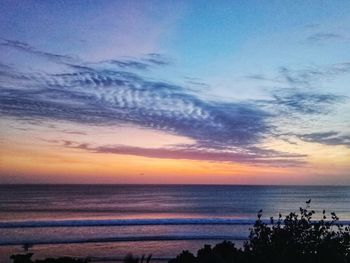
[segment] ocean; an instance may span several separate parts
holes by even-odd
[[[23,252],[23,244],[27,244],[30,250],[37,258],[63,256],[90,257],[97,262],[120,259],[129,252],[137,255],[152,254],[155,261],[164,261],[178,254],[184,249],[194,252],[205,244],[214,244],[226,239],[241,245],[246,238],[259,210],[263,209],[263,218],[267,220],[272,216],[277,217],[279,213],[284,215],[305,206],[305,201],[311,199],[311,208],[320,216],[323,209],[329,212],[335,212],[345,224],[350,222],[350,186],[259,186],[201,185],[0,185],[0,262],[10,262],[9,258],[11,254]]]

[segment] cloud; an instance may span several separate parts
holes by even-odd
[[[2,64],[0,68],[0,115],[14,118],[18,120],[37,121],[43,120],[68,121],[90,125],[106,126],[110,125],[129,124],[191,138],[195,141],[194,145],[178,145],[174,147],[161,149],[153,149],[124,146],[100,146],[92,147],[87,144],[75,145],[74,147],[94,152],[139,155],[160,158],[167,156],[176,159],[186,159],[284,165],[300,164],[305,156],[279,152],[260,147],[266,137],[273,136],[274,127],[270,124],[274,116],[262,104],[269,105],[284,110],[288,113],[293,112],[312,114],[323,114],[328,107],[342,100],[340,96],[329,94],[319,94],[286,90],[275,93],[272,99],[267,101],[236,101],[228,102],[204,99],[182,86],[167,82],[147,78],[131,70],[137,68],[143,70],[149,67],[138,63],[165,65],[161,60],[161,55],[151,54],[138,60],[117,60],[118,68],[107,67],[105,63],[89,63],[81,60],[40,51],[20,42],[9,42],[9,47],[23,49],[45,59],[51,58],[64,67],[60,71],[48,73],[47,72],[25,71]],[[73,142],[64,146],[72,147]]]
[[[341,63],[337,63],[321,67],[310,67],[302,69],[296,70],[292,69],[288,67],[280,67],[279,72],[279,79],[283,79],[290,85],[294,87],[298,87],[311,86],[316,83],[320,81],[330,80],[338,76],[348,74],[350,73],[350,62],[345,62]]]
[[[156,66],[167,66],[171,64],[170,60],[164,56],[160,54],[156,53],[151,53],[139,59],[115,59],[100,61],[102,62],[92,63],[92,64],[96,66],[102,65],[102,66],[107,64],[116,66],[120,68],[121,69],[129,69],[143,70],[147,70]]]
[[[200,142],[210,141],[217,144],[242,145],[257,143],[261,137],[269,128],[265,121],[269,114],[252,105],[245,103],[226,103],[214,101],[205,101],[191,94],[188,94],[184,88],[169,83],[146,80],[134,74],[116,71],[91,71],[59,74],[27,74],[16,72],[7,74],[7,87],[1,87],[1,114],[21,118],[66,120],[97,125],[108,125],[122,122],[131,123],[158,130],[164,130],[172,133],[190,137]]]
[[[319,43],[331,41],[344,40],[345,38],[345,37],[341,35],[336,33],[326,32],[319,32],[314,34],[313,34],[307,37],[306,41],[313,43]]]
[[[201,79],[189,77],[185,77],[184,79],[186,84],[188,84],[191,88],[191,90],[200,90],[207,89],[211,86],[206,83],[202,81],[201,80]]]
[[[4,67],[0,68],[0,84],[1,88],[0,109],[1,115],[10,116],[20,119],[41,119],[62,120],[95,125],[110,125],[124,123],[129,123],[156,130],[160,130],[175,134],[189,137],[201,144],[212,145],[212,147],[219,145],[242,147],[259,143],[270,128],[266,121],[270,114],[257,107],[252,103],[211,101],[205,100],[189,92],[185,87],[162,81],[147,79],[135,73],[102,67],[76,61],[70,64],[60,60],[62,65],[68,66],[63,72],[51,73],[23,72],[18,69]],[[40,56],[44,54],[52,57],[49,53],[36,50],[23,43],[10,42],[13,48],[23,48]],[[152,63],[161,64],[159,55],[154,54],[150,55]]]
[[[329,131],[331,132],[326,132],[314,133],[299,135],[297,137],[304,141],[309,142],[318,143],[328,145],[342,145],[348,147],[350,147],[350,136],[346,135],[341,135],[340,133],[333,131]]]
[[[250,80],[263,81],[267,81],[279,83],[282,81],[278,80],[278,78],[271,78],[263,74],[249,74],[251,75],[246,75],[245,78]]]
[[[294,89],[297,88],[297,89],[312,88],[326,81],[330,81],[337,77],[344,75],[350,74],[350,62],[344,61],[346,62],[337,63],[328,65],[320,66],[311,66],[298,69],[292,68],[287,66],[283,66],[278,68],[278,72],[274,76],[270,76],[263,74],[249,74],[244,76],[245,79],[256,81],[266,82],[270,82],[274,84],[286,84]]]
[[[77,60],[77,57],[73,57],[68,55],[63,55],[46,52],[38,50],[35,48],[26,43],[19,41],[16,40],[0,39],[0,46],[12,48],[17,50],[39,56],[55,62],[63,63],[65,62],[70,63]]]
[[[78,143],[71,141],[65,141],[61,144],[66,147],[84,150],[96,153],[119,154],[126,155],[139,156],[151,158],[170,159],[179,159],[221,162],[238,163],[243,163],[253,165],[264,165],[285,166],[297,166],[302,164],[305,162],[301,159],[307,156],[306,155],[294,154],[286,154],[272,150],[237,152],[225,150],[226,151],[219,151],[206,148],[199,148],[193,145],[186,145],[168,148],[148,148],[120,145],[109,145],[94,147],[86,143]]]
[[[107,60],[109,61],[105,61],[105,63],[108,63],[112,65],[115,65],[121,68],[128,69],[132,69],[145,70],[149,68],[150,66],[151,65],[142,62],[130,60]]]
[[[332,79],[338,76],[345,75],[350,73],[350,62],[343,62],[324,66],[316,67],[310,67],[299,69],[292,69],[288,67],[280,67],[277,75],[273,77],[270,77],[263,74],[253,74],[244,76],[249,79],[259,81],[269,81],[278,84],[288,84],[282,88],[273,87],[270,92],[272,99],[268,99],[256,101],[254,102],[262,108],[274,113],[276,117],[285,118],[296,117],[296,114],[307,121],[307,119],[310,115],[321,114],[328,114],[339,104],[347,102],[349,98],[341,94],[329,93],[321,92],[316,86],[316,84]]]
[[[333,105],[345,101],[347,97],[328,93],[317,93],[309,91],[310,92],[305,92],[294,90],[283,89],[277,91],[273,94],[274,100],[269,102],[273,104],[280,106],[280,109],[288,112],[292,112],[306,114],[326,114],[330,112]]]
[[[151,64],[156,65],[167,65],[171,64],[170,60],[161,54],[157,53],[149,53],[143,60]]]
[[[26,43],[20,41],[4,39],[0,39],[0,47],[6,47],[15,49],[19,51],[27,53],[38,56],[59,64],[63,64],[77,70],[91,70],[98,66],[102,67],[107,65],[114,66],[118,67],[119,69],[134,70],[147,70],[153,67],[158,66],[166,66],[171,64],[170,59],[158,53],[153,53],[147,54],[143,57],[139,59],[132,58],[118,59],[112,59],[95,62],[91,62],[83,61],[76,56],[64,55],[41,51],[30,45]]]

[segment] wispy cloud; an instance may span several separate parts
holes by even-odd
[[[324,132],[314,133],[299,135],[297,136],[302,140],[303,140],[307,142],[317,143],[329,145],[341,145],[345,146],[350,147],[350,136],[348,135],[343,135],[339,133],[334,131],[329,131],[331,132]]]
[[[0,46],[12,48],[20,51],[30,53],[56,62],[63,63],[65,62],[70,63],[77,60],[77,57],[69,56],[71,55],[66,55],[56,54],[39,50],[26,43],[19,41],[15,40],[1,39],[0,37]]]
[[[269,77],[263,74],[248,74],[250,75],[246,75],[245,78],[250,80],[263,81],[267,81],[281,83],[282,81],[275,77]]]
[[[95,63],[87,63],[87,65],[91,64],[95,66],[101,66],[112,65],[116,66],[121,69],[130,70],[134,69],[139,70],[148,70],[154,67],[158,66],[166,66],[171,64],[171,60],[162,55],[157,53],[150,53],[152,54],[148,54],[143,57],[139,59],[132,58],[120,59],[114,59],[106,60]]]
[[[346,38],[342,35],[337,33],[327,32],[317,32],[319,33],[315,33],[309,36],[308,36],[306,40],[311,43],[322,43],[332,41],[345,40]]]
[[[108,125],[118,123],[131,123],[145,127],[190,137],[200,143],[205,143],[242,146],[258,143],[269,128],[265,121],[269,114],[250,103],[242,102],[225,103],[218,101],[207,101],[190,93],[184,87],[166,82],[147,79],[135,73],[124,71],[107,69],[91,65],[87,68],[85,62],[78,64],[76,60],[73,69],[70,64],[66,71],[55,74],[32,72],[28,74],[17,69],[1,69],[1,114],[21,118],[66,120],[97,125]],[[151,56],[159,60],[159,56]],[[41,54],[46,52],[34,51]]]
[[[270,82],[273,84],[279,84],[277,85],[285,84],[288,86],[295,88],[307,88],[314,87],[322,81],[328,81],[332,80],[337,77],[344,75],[350,74],[350,62],[344,61],[346,62],[337,63],[328,65],[318,66],[312,66],[300,68],[295,68],[287,66],[282,66],[278,68],[278,72],[271,76],[263,74],[249,74],[244,77],[245,79],[264,82]]]
[[[64,66],[64,70],[53,73],[26,71],[4,65],[0,67],[0,114],[23,120],[45,120],[68,121],[93,125],[101,125],[130,124],[192,138],[197,144],[160,149],[153,149],[123,146],[91,146],[87,144],[68,144],[64,146],[100,153],[128,154],[160,158],[205,160],[282,165],[300,164],[305,156],[285,153],[263,148],[261,145],[266,137],[273,136],[274,127],[270,123],[274,115],[260,104],[265,104],[282,109],[309,114],[324,114],[326,106],[338,103],[343,98],[332,94],[320,94],[292,91],[275,93],[272,99],[267,101],[239,101],[225,102],[218,100],[206,100],[190,91],[183,86],[147,78],[133,71],[133,69],[143,70],[152,65],[164,66],[169,64],[160,54],[150,54],[137,60],[108,60],[117,64],[117,69],[105,66],[106,61],[99,63],[89,63],[73,57],[40,51],[22,42],[8,41],[0,45],[17,49],[51,60]],[[348,70],[346,66],[337,68],[337,71]]]
[[[270,103],[279,105],[281,110],[285,110],[289,113],[294,112],[304,114],[326,114],[330,112],[333,105],[346,101],[346,97],[329,93],[318,93],[310,91],[302,92],[302,91],[287,89],[281,89],[273,93],[274,100]]]
[[[221,144],[237,144],[242,145],[256,143],[269,128],[265,121],[267,113],[248,103],[225,103],[213,101],[205,101],[191,94],[187,93],[185,89],[179,86],[161,82],[146,80],[137,75],[118,71],[90,71],[59,74],[27,74],[16,72],[6,72],[5,76],[7,85],[1,87],[1,110],[2,114],[23,118],[46,118],[60,120],[64,120],[101,125],[105,125],[122,122],[130,122],[142,126],[187,136],[199,141],[210,141]],[[17,84],[21,84],[19,89]]]
[[[98,153],[116,154],[138,156],[151,158],[170,159],[179,159],[209,161],[218,162],[241,163],[253,165],[263,165],[286,166],[296,166],[304,164],[303,158],[307,155],[299,154],[288,154],[268,149],[266,150],[251,151],[247,150],[243,152],[241,151],[237,152],[225,150],[220,151],[206,148],[197,147],[193,145],[185,145],[174,147],[152,148],[148,148],[120,145],[107,145],[94,147],[87,143],[78,143],[71,141],[65,141],[61,144],[66,147],[89,151],[89,152]]]
[[[167,58],[161,54],[157,53],[149,53],[143,60],[151,64],[156,65],[167,65],[171,64],[171,62],[169,58]]]
[[[292,85],[290,86],[296,87],[311,86],[320,81],[330,80],[338,76],[350,73],[350,62],[344,62],[324,66],[316,67],[310,67],[296,70],[285,66],[279,69],[279,79],[285,80],[287,84]]]
[[[192,87],[190,88],[196,90],[201,90],[206,89],[210,87],[210,85],[209,85],[202,80],[197,78],[187,77],[184,78],[186,84],[187,84]]]
[[[0,39],[0,47],[6,47],[15,49],[19,51],[27,53],[38,56],[59,64],[63,64],[70,67],[74,69],[83,70],[93,70],[97,65],[102,67],[107,65],[114,66],[120,69],[127,70],[147,70],[153,67],[158,66],[166,66],[171,64],[171,60],[163,55],[158,53],[153,53],[147,54],[141,58],[135,58],[113,59],[105,60],[94,62],[82,61],[78,56],[64,55],[47,52],[39,50],[32,46],[26,43],[16,40]]]

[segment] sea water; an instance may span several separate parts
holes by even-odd
[[[346,186],[261,186],[193,185],[1,185],[0,192],[0,262],[8,262],[11,254],[23,252],[23,245],[27,244],[30,252],[34,253],[36,258],[63,256],[91,257],[97,260],[120,259],[129,252],[138,255],[151,253],[156,260],[166,260],[186,249],[194,252],[205,244],[214,244],[224,240],[231,240],[241,246],[249,234],[249,230],[254,222],[258,211],[263,209],[263,218],[267,220],[272,216],[277,217],[279,213],[285,215],[292,211],[298,211],[299,207],[305,207],[305,201],[311,199],[311,208],[316,211],[316,220],[324,208],[329,212],[335,212],[345,224],[350,222],[350,187]]]

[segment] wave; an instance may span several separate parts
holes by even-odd
[[[118,242],[135,242],[158,241],[184,241],[217,240],[247,240],[248,236],[242,236],[238,235],[232,236],[218,235],[220,236],[210,235],[194,235],[190,236],[188,235],[184,236],[180,235],[162,235],[158,236],[135,236],[113,237],[101,237],[81,239],[69,239],[37,240],[22,240],[4,241],[0,241],[0,246],[24,245],[40,245],[63,244],[86,243],[95,243]]]
[[[41,227],[39,228],[48,227],[87,227],[110,226],[131,226],[164,225],[243,225],[253,225],[257,219],[248,219],[250,218],[243,219],[221,218],[169,218],[167,219],[120,219],[82,220],[48,220],[44,221],[40,220],[30,221],[10,221],[0,222],[0,228],[32,228]],[[336,224],[350,225],[350,220],[340,220]],[[262,222],[269,224],[271,220],[267,219],[263,219]]]
[[[39,220],[31,221],[10,221],[0,222],[0,228],[24,228],[47,227],[82,227],[105,226],[121,226],[164,225],[251,225],[255,223],[255,219],[238,219],[216,218],[169,218],[167,219],[115,219],[89,220],[49,220],[43,221]]]

